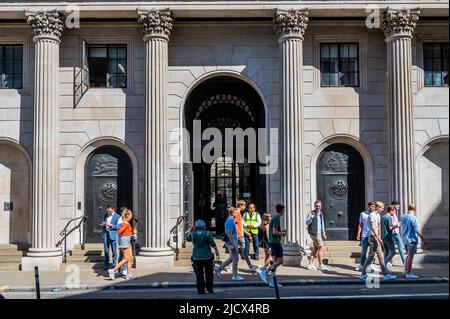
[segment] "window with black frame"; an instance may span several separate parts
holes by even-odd
[[[21,89],[23,86],[23,49],[22,45],[0,45],[0,88],[11,89]]]
[[[449,47],[448,43],[423,43],[424,73],[424,82],[425,86],[430,87],[446,87],[449,85],[448,72],[449,68],[448,64],[449,56]]]
[[[357,43],[320,43],[320,58],[321,80],[321,87],[359,87],[359,49]]]
[[[87,44],[87,53],[90,87],[125,88],[127,87],[127,49],[126,45],[116,44]]]

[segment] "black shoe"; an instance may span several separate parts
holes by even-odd
[[[107,271],[108,269],[109,268],[105,267],[104,266],[103,271]]]

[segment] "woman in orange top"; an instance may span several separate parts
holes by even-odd
[[[131,273],[133,260],[131,243],[131,237],[133,234],[133,230],[130,222],[133,216],[131,210],[126,209],[123,214],[123,223],[118,231],[118,235],[120,236],[119,241],[119,247],[122,251],[124,257],[114,268],[108,270],[109,276],[113,281],[117,272],[123,265],[127,264],[127,272],[126,280],[135,279],[135,278]]]

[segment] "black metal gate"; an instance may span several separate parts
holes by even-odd
[[[349,145],[343,144],[333,144],[326,148],[320,155],[317,165],[317,191],[318,197],[322,202],[323,210],[328,237],[331,240],[354,240],[356,237],[359,213],[364,210],[365,191],[364,170],[364,162],[359,152]]]
[[[102,147],[93,152],[86,164],[85,170],[86,174],[85,179],[85,206],[88,217],[84,231],[85,243],[96,242],[101,242],[101,228],[97,225],[102,221],[108,205],[118,208],[125,207],[132,209],[132,166],[128,155],[121,150],[115,147]]]

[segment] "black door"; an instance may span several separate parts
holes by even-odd
[[[344,144],[333,144],[325,149],[320,156],[317,165],[317,175],[318,199],[322,201],[323,210],[328,237],[329,240],[354,240],[356,237],[359,213],[364,209],[365,190],[364,173],[364,164],[361,155],[351,146]]]
[[[86,200],[85,206],[88,217],[85,229],[84,228],[85,242],[101,242],[101,228],[97,226],[102,221],[108,205],[116,208],[125,207],[132,209],[132,168],[130,159],[124,152],[117,148],[113,147],[103,147],[98,149],[91,155],[86,164],[85,200]]]

